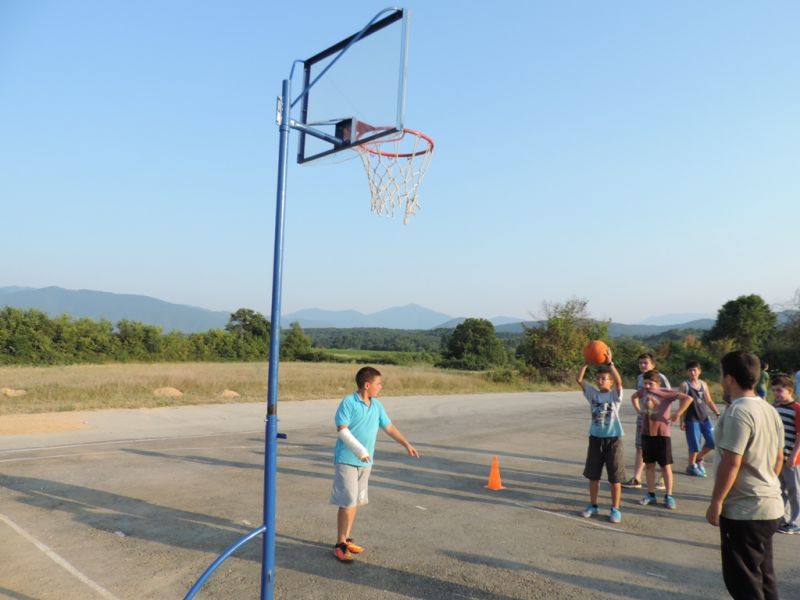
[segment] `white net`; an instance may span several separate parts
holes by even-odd
[[[359,154],[368,177],[372,202],[372,211],[379,215],[385,214],[390,216],[394,214],[395,209],[404,205],[404,224],[408,224],[408,219],[419,210],[418,190],[423,180],[432,156],[433,146],[432,140],[421,133],[406,129],[399,135],[354,147]]]

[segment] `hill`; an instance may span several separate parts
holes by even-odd
[[[114,323],[124,319],[136,321],[161,327],[165,331],[177,330],[185,333],[202,332],[214,328],[223,328],[227,323],[231,314],[223,311],[213,311],[193,306],[174,304],[143,295],[117,294],[90,290],[69,290],[58,287],[35,288],[3,287],[0,291],[0,305],[24,309],[37,308],[52,317],[67,314],[75,319],[87,317],[96,320],[106,319]]]
[[[302,310],[283,315],[282,320],[282,326],[286,327],[292,322],[299,321],[301,328],[379,328],[402,329],[431,329],[441,327],[443,322],[451,321],[451,317],[416,304],[409,304],[404,306],[390,308],[370,314],[366,314],[352,310],[334,311],[315,308]]]

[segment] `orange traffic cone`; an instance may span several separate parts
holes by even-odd
[[[494,491],[505,489],[501,481],[498,456],[494,455],[492,461],[488,482],[485,487],[491,490],[496,490]]]

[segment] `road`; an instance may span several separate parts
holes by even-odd
[[[638,506],[640,491],[624,490],[621,525],[607,523],[608,489],[601,486],[601,515],[586,521],[577,515],[587,502],[587,486],[582,474],[589,414],[579,392],[383,398],[394,423],[423,454],[414,460],[387,436],[380,434],[370,489],[370,504],[359,511],[353,537],[368,550],[352,564],[339,564],[330,554],[335,535],[335,508],[327,504],[332,474],[333,416],[338,400],[280,403],[280,428],[289,438],[279,442],[276,598],[294,599],[458,599],[493,600],[570,598],[726,598],[719,567],[718,530],[706,524],[703,517],[712,481],[681,475],[686,449],[681,431],[674,429],[677,511]],[[135,410],[117,410],[64,414],[64,427],[57,427],[58,416],[48,415],[47,433],[37,433],[29,421],[20,434],[9,433],[8,416],[0,419],[0,597],[19,599],[180,599],[221,551],[262,522],[264,407],[258,403]],[[252,542],[218,570],[197,598],[258,598],[261,544]],[[776,566],[783,598],[800,600],[799,536],[775,536]],[[498,456],[505,490],[491,491],[484,487],[493,455]],[[632,432],[632,410],[623,411],[623,424]],[[626,437],[627,459],[632,462],[633,435]]]

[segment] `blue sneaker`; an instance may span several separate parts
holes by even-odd
[[[580,513],[583,518],[589,518],[593,515],[598,514],[599,510],[599,507],[591,504],[588,504],[586,508]]]
[[[687,475],[692,476],[698,476],[698,471],[696,465],[687,466],[687,467],[685,471]]]
[[[694,466],[696,470],[697,476],[702,477],[707,477],[707,473],[702,462],[697,462]]]
[[[620,523],[622,518],[621,516],[621,512],[616,508],[612,506],[609,516],[609,521],[612,523]]]
[[[648,494],[644,496],[640,499],[639,504],[644,506],[656,503],[656,499],[655,494],[649,494],[648,492]]]
[[[670,495],[665,495],[664,500],[666,508],[672,510],[676,510],[677,506],[674,498]]]

